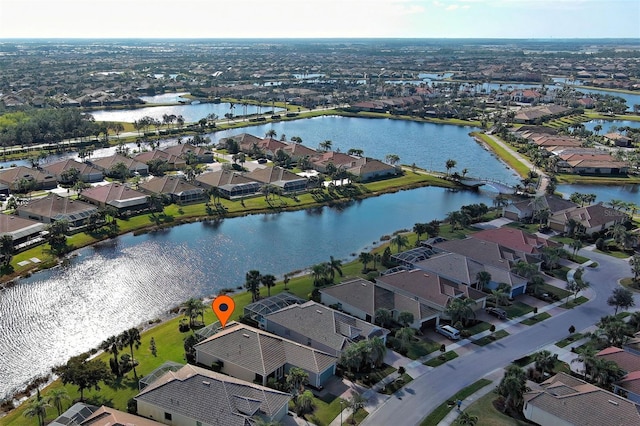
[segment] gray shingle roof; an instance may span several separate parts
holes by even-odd
[[[134,398],[138,401],[143,401],[147,403],[207,424],[218,424],[227,426],[245,426],[252,415],[261,414],[272,419],[290,400],[291,395],[190,365],[186,366],[176,372],[168,372],[146,388]]]

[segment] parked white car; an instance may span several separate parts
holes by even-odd
[[[460,339],[460,331],[453,327],[448,325],[443,325],[445,326],[437,326],[435,331],[447,337],[452,340],[456,340]]]

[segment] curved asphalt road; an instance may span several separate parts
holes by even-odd
[[[584,279],[590,283],[591,300],[576,308],[562,312],[538,324],[486,346],[480,347],[464,356],[455,359],[418,377],[386,401],[364,420],[363,425],[416,425],[436,407],[463,388],[473,383],[494,370],[505,366],[514,360],[538,350],[538,349],[567,337],[569,326],[574,325],[577,330],[582,330],[592,325],[605,315],[613,314],[613,308],[607,305],[606,301],[619,279],[631,276],[631,270],[627,260],[616,259],[609,256],[582,249],[581,254],[600,264],[597,268],[585,268]],[[640,296],[635,294],[636,306],[640,306]]]

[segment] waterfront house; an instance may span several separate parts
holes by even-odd
[[[20,217],[38,221],[45,223],[52,223],[56,221],[66,221],[73,228],[84,226],[88,218],[94,213],[98,212],[98,208],[90,204],[81,201],[59,196],[54,194],[49,194],[45,197],[32,200],[26,204],[18,207],[17,214]]]
[[[281,188],[286,193],[305,191],[308,183],[308,178],[304,177],[295,174],[281,167],[276,166],[274,167],[269,167],[256,169],[244,175],[248,179],[265,184],[270,184]]]
[[[81,422],[75,423],[68,423],[68,426],[120,426],[163,426],[163,423],[111,408],[103,405],[99,408],[90,416]]]
[[[632,139],[626,136],[616,132],[611,132],[613,133],[608,133],[604,135],[604,138],[611,142],[616,146],[621,147],[630,147],[632,144]]]
[[[605,175],[626,175],[629,170],[629,163],[617,160],[608,153],[604,153],[600,152],[596,153],[570,153],[559,155],[559,159],[556,164],[555,168],[557,172],[586,175],[584,174]]]
[[[41,166],[43,170],[54,175],[59,183],[64,184],[72,183],[70,179],[75,169],[77,172],[77,179],[83,182],[89,183],[102,181],[104,178],[102,171],[91,165],[83,162],[79,162],[73,159],[68,159]]]
[[[196,177],[196,183],[206,189],[214,188],[218,188],[220,196],[228,199],[232,199],[240,197],[253,195],[261,191],[262,184],[243,175],[233,171],[220,169],[216,171],[202,174]]]
[[[117,154],[111,156],[96,158],[86,162],[103,171],[104,175],[108,175],[111,170],[120,163],[123,163],[131,174],[147,175],[149,171],[147,164],[128,157]]]
[[[497,228],[484,230],[471,234],[469,238],[495,243],[499,245],[513,250],[519,252],[537,256],[541,255],[542,250],[546,248],[553,248],[562,247],[562,244],[556,242],[550,239],[541,237],[537,235],[526,232],[519,229],[507,226]]]
[[[286,147],[282,148],[284,152],[286,152],[290,157],[292,161],[297,163],[301,159],[306,157],[310,158],[319,155],[318,151],[307,147],[301,144],[295,143],[288,143]]]
[[[581,231],[588,235],[595,233],[593,232],[603,231],[617,224],[623,223],[628,219],[628,215],[621,211],[611,208],[606,207],[601,203],[591,205],[582,207],[577,207],[554,214],[548,218],[548,226],[555,231],[565,233],[570,231],[570,220],[573,220],[578,226]]]
[[[340,356],[341,352],[351,343],[364,339],[369,339],[377,336],[386,341],[386,337],[389,331],[370,323],[312,301],[301,304],[293,304],[273,313],[264,316],[259,327],[277,335],[335,356]]]
[[[545,195],[534,199],[529,199],[512,203],[503,208],[502,214],[505,218],[517,221],[523,221],[532,219],[536,210],[546,209],[552,214],[556,214],[577,207],[577,205],[571,201],[552,195]]]
[[[92,204],[94,204],[102,208],[109,206],[114,207],[121,214],[127,211],[137,212],[149,208],[148,196],[125,185],[117,183],[111,183],[106,185],[98,185],[84,190],[80,193],[79,198]]]
[[[179,177],[172,175],[168,176],[154,177],[139,184],[139,189],[146,194],[164,195],[170,197],[172,203],[183,204],[204,201],[206,194],[204,189],[194,185]]]
[[[291,395],[192,365],[186,365],[177,371],[169,371],[148,385],[135,398],[138,415],[170,425],[177,426],[210,425],[245,426],[253,424],[252,418],[260,417],[267,421],[280,422],[286,416]]]
[[[153,161],[158,161],[165,162],[167,166],[165,167],[169,170],[175,170],[184,169],[187,164],[183,158],[169,153],[163,150],[152,150],[143,152],[134,156],[135,160],[148,165]]]
[[[4,214],[0,214],[0,236],[8,235],[12,238],[14,249],[19,251],[33,244],[41,243],[46,233],[46,227],[43,223],[30,219],[14,215]]]
[[[251,382],[257,382],[265,386],[269,378],[280,380],[284,378],[291,368],[295,367],[304,370],[309,376],[309,384],[316,388],[321,388],[335,373],[337,357],[329,354],[264,331],[240,323],[232,322],[212,336],[194,346],[197,364],[209,367],[217,365],[222,373],[233,377]]]
[[[162,149],[166,153],[177,156],[185,160],[195,159],[197,163],[210,163],[214,161],[214,155],[212,151],[208,148],[200,147],[187,143],[185,143],[166,147]]]
[[[351,173],[358,177],[361,182],[364,182],[372,180],[391,176],[395,176],[401,173],[400,169],[372,158],[366,157],[356,158],[352,163],[352,166],[347,169],[347,172]]]
[[[54,174],[43,171],[23,166],[19,166],[0,171],[0,183],[8,186],[11,192],[18,192],[26,190],[45,190],[52,189],[57,187],[57,180]]]
[[[559,373],[524,394],[524,403],[523,412],[526,419],[540,425],[573,425],[577,426],[622,425],[633,425],[640,424],[640,406],[627,399],[564,373]]]

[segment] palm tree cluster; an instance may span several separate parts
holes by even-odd
[[[64,387],[59,387],[49,391],[44,399],[40,394],[39,389],[36,398],[29,403],[24,413],[24,417],[37,417],[39,425],[44,425],[47,414],[47,408],[55,407],[59,417],[63,411],[63,402],[72,400]]]
[[[342,266],[342,261],[331,256],[330,257],[329,261],[317,264],[311,267],[311,274],[313,279],[313,283],[315,287],[320,287],[326,285],[333,284],[337,272],[339,276],[343,277]]]
[[[618,366],[615,362],[596,356],[596,350],[592,347],[589,346],[581,350],[577,358],[572,360],[572,363],[582,363],[583,367],[583,377],[586,381],[588,376],[592,382],[606,389],[610,389],[613,383],[621,379],[624,375],[623,371]]]
[[[201,319],[201,323],[204,324],[204,313],[206,306],[200,299],[194,298],[193,297],[184,302],[184,316],[189,319],[189,327],[193,329],[196,325],[195,321],[199,316]]]
[[[349,345],[342,353],[340,357],[339,364],[350,372],[357,371],[368,370],[379,367],[382,365],[387,349],[384,342],[380,337],[377,336],[370,339],[365,340]]]
[[[526,386],[526,374],[523,369],[515,365],[511,365],[506,368],[505,373],[500,383],[497,388],[497,393],[504,398],[504,412],[520,413],[524,402],[523,395],[528,390]]]
[[[137,350],[141,343],[141,337],[139,329],[134,327],[124,331],[120,334],[109,337],[100,344],[100,349],[112,354],[113,356],[109,361],[109,365],[113,374],[117,377],[121,377],[132,369],[137,380],[137,373],[135,369],[137,362],[134,357],[134,346]],[[130,349],[130,354],[124,354],[118,359],[119,352],[127,347]]]
[[[460,322],[466,327],[468,324],[470,319],[473,318],[475,319],[476,315],[473,309],[476,303],[472,298],[466,298],[457,297],[455,298],[451,298],[449,301],[445,312],[451,319],[452,324],[456,324]]]

